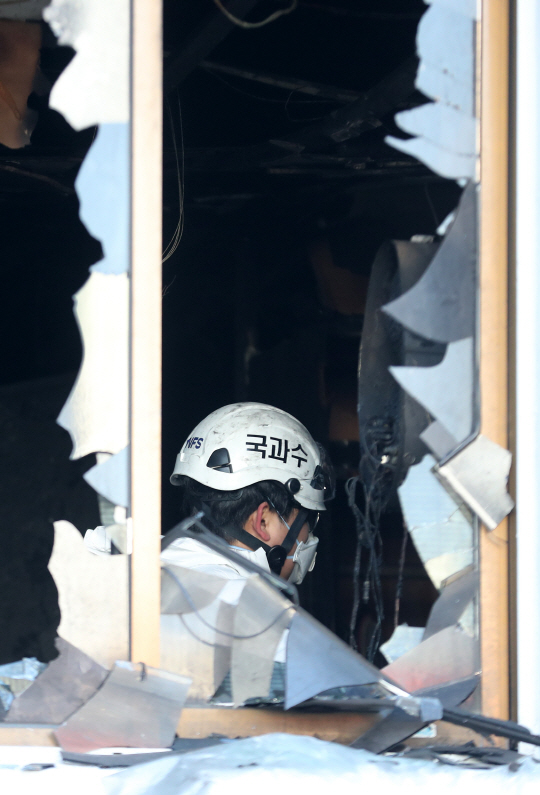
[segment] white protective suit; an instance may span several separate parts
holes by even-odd
[[[161,554],[162,566],[171,565],[197,571],[229,581],[221,593],[220,598],[232,605],[237,604],[240,597],[243,585],[251,574],[240,566],[225,558],[194,539],[180,538],[170,544]],[[84,538],[84,543],[91,552],[100,555],[111,553],[111,540],[106,527],[99,526],[93,530],[88,530]],[[233,546],[233,550],[241,557],[244,557],[266,571],[270,571],[264,548],[254,551]],[[162,653],[169,647],[167,638],[172,637],[175,616],[162,616]],[[285,630],[274,657],[274,662],[285,662],[287,636],[289,630]],[[204,628],[197,624],[197,616],[191,616],[187,621],[194,622],[193,629],[197,635],[205,636]],[[170,660],[175,654],[172,646],[167,654],[168,662],[163,666],[170,670],[172,666]],[[200,612],[205,616],[206,608]],[[206,617],[212,623],[211,615]]]

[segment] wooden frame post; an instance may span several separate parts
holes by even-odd
[[[132,125],[131,244],[132,277],[131,298],[131,371],[130,375],[131,429],[131,511],[133,526],[133,549],[131,565],[131,659],[159,667],[160,577],[159,561],[161,522],[161,337],[162,191],[162,10],[160,0],[131,0],[131,121]]]
[[[509,151],[508,142],[509,120],[509,90],[510,0],[482,0],[480,71],[481,135],[480,259],[480,356],[481,432],[503,447],[508,447],[508,304]],[[509,608],[508,575],[508,522],[506,518],[493,533],[480,528],[480,618],[482,685],[482,712],[487,715],[504,719],[509,715]]]

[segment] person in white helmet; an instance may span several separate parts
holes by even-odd
[[[326,509],[326,502],[334,496],[332,470],[323,448],[315,442],[305,427],[288,413],[268,405],[256,403],[236,403],[214,411],[193,430],[178,455],[170,482],[183,489],[184,507],[188,515],[203,509],[210,517],[213,532],[225,539],[237,554],[297,584],[314,568],[318,540],[313,532],[320,512]],[[245,578],[246,571],[193,539],[179,538],[162,552],[162,562],[202,571],[229,579]]]

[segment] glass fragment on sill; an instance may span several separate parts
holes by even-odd
[[[48,664],[27,690],[16,698],[4,721],[10,723],[60,724],[84,704],[100,687],[108,675],[108,670],[61,637],[57,637],[55,643],[60,655]]]
[[[60,727],[55,730],[55,736],[62,748],[67,751],[84,752],[107,747],[129,747],[166,748],[172,745],[190,684],[190,679],[147,666],[143,663],[116,662],[112,671],[100,689]]]

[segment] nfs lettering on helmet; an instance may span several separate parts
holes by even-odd
[[[194,447],[198,450],[198,448],[199,450],[204,439],[200,437],[191,437],[186,441],[185,445],[185,449],[189,448],[190,449]]]

